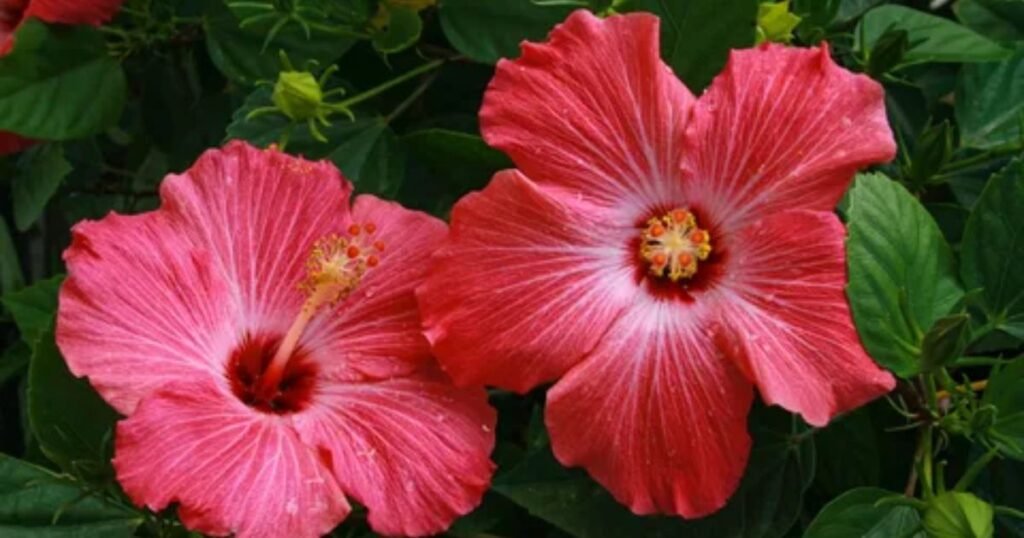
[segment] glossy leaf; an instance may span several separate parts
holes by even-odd
[[[9,538],[109,538],[132,537],[143,519],[139,513],[101,498],[95,493],[86,492],[81,485],[36,466],[0,453],[0,535]]]
[[[96,30],[84,27],[73,28],[49,26],[35,19],[30,19],[21,25],[15,37],[17,45],[11,53],[0,58],[0,130],[12,131],[27,137],[48,140],[65,140],[84,137],[101,132],[119,119],[126,95],[126,81],[120,65],[107,54],[102,35]]]
[[[872,9],[864,15],[855,31],[857,49],[870,53],[884,34],[891,31],[907,31],[910,47],[902,58],[905,65],[928,62],[983,62],[1000,60],[1008,56],[1010,51],[991,40],[951,20],[899,5],[884,5]]]
[[[64,156],[61,144],[52,143],[34,147],[24,153],[21,159],[18,174],[14,179],[12,191],[14,218],[18,230],[25,231],[39,218],[49,200],[55,193],[72,168]]]
[[[1024,274],[1019,265],[1024,256],[1024,157],[1018,157],[991,178],[968,219],[961,249],[961,275],[968,289],[980,288],[983,307],[989,319],[999,329],[1024,338]]]
[[[940,318],[948,314],[964,295],[956,279],[951,251],[934,220],[915,198],[900,185],[879,174],[860,175],[849,195],[847,248],[849,277],[847,293],[859,333],[866,348],[875,360],[902,377],[913,376],[921,370],[920,353],[925,332]]]
[[[880,506],[876,504],[880,500],[899,496],[899,494],[876,488],[858,488],[847,492],[827,504],[811,523],[802,538],[927,538],[922,528],[920,514],[913,508],[902,505],[887,504]]]

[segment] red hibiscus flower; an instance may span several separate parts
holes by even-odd
[[[486,95],[480,118],[486,141],[510,154],[519,169],[499,173],[485,190],[462,199],[453,210],[451,233],[419,295],[427,335],[444,367],[459,384],[487,383],[520,392],[557,380],[548,394],[546,419],[555,455],[564,465],[581,466],[635,512],[702,516],[722,507],[742,476],[751,445],[745,424],[755,386],[765,402],[796,412],[817,426],[892,389],[895,381],[867,356],[854,329],[845,294],[844,228],[832,210],[860,166],[891,159],[895,150],[878,83],[837,67],[826,48],[802,49],[770,45],[732,53],[727,67],[703,96],[696,100],[659,59],[658,20],[643,14],[599,18],[580,10],[552,32],[547,44],[524,43],[521,59],[501,62]]]
[[[73,373],[88,378],[109,404],[128,417],[117,426],[114,464],[118,479],[131,499],[156,511],[176,502],[185,525],[205,533],[246,537],[307,537],[329,532],[350,511],[346,493],[367,507],[372,528],[384,534],[424,535],[438,532],[478,504],[491,476],[494,416],[482,388],[456,389],[438,369],[420,332],[413,289],[425,276],[429,254],[447,234],[443,222],[371,196],[359,196],[349,208],[350,186],[330,163],[315,163],[233,142],[224,149],[206,152],[188,172],[163,181],[161,209],[136,216],[115,215],[74,226],[72,244],[65,253],[69,274],[61,292],[56,339]]]
[[[124,0],[0,0],[0,56],[10,53],[14,45],[14,34],[23,21],[30,17],[34,17],[50,23],[99,26],[114,17]],[[34,142],[13,133],[0,131],[0,156],[18,152],[32,146]]]

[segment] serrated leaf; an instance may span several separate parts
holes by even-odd
[[[0,453],[0,535],[9,538],[130,538],[143,520],[141,514],[103,499],[96,494],[84,491],[80,485],[39,467]]]
[[[880,174],[860,175],[849,195],[847,248],[849,277],[847,293],[862,342],[875,360],[902,377],[913,376],[921,370],[921,344],[926,331],[940,318],[948,314],[964,295],[956,279],[951,251],[936,223],[925,209],[904,187]]]
[[[930,62],[983,62],[1000,60],[1007,57],[1011,52],[997,43],[951,20],[907,7],[896,5],[884,5],[872,9],[863,16],[854,33],[856,40],[855,49],[870,52],[885,33],[891,31],[906,31],[910,46],[903,57],[903,65]]]
[[[0,129],[14,132],[27,137],[46,140],[65,140],[86,137],[100,132],[118,121],[126,96],[126,81],[120,65],[107,54],[103,38],[97,30],[86,27],[65,27],[49,26],[31,17],[22,24],[14,37],[16,44],[12,52],[0,58]]]
[[[1018,157],[989,179],[967,222],[961,248],[961,275],[968,289],[981,288],[982,303],[987,317],[1000,329],[1015,335],[1024,333],[1024,274],[1019,265],[1024,256],[1024,157]]]
[[[961,131],[961,145],[983,149],[989,149],[1008,144],[1024,144],[1024,48],[1009,58],[999,62],[966,65],[961,72],[956,92],[956,115]]]
[[[445,0],[439,6],[440,20],[444,33],[456,50],[474,60],[487,63],[495,63],[502,58],[513,58],[519,55],[519,45],[523,40],[541,41],[555,25],[565,19],[571,10],[570,6],[539,6],[530,0],[483,1],[479,0]]]
[[[110,463],[115,422],[118,418],[117,413],[102,400],[87,380],[75,377],[69,370],[56,344],[53,330],[49,329],[41,334],[33,352],[29,368],[27,399],[29,422],[44,454],[71,475],[96,482],[110,481],[113,475]]]
[[[22,340],[33,349],[43,332],[52,327],[57,305],[58,292],[64,278],[62,274],[46,280],[39,281],[28,287],[4,295],[0,301],[11,314],[22,335]]]
[[[802,538],[926,538],[925,532],[921,528],[921,518],[917,510],[909,506],[888,504],[880,506],[875,505],[880,500],[899,496],[899,494],[876,488],[857,488],[849,491],[838,497],[825,506],[808,527]]]
[[[19,172],[13,180],[12,192],[14,218],[18,230],[25,231],[39,218],[49,200],[57,191],[64,179],[73,168],[65,158],[62,146],[56,142],[34,147],[24,153],[19,161]]]

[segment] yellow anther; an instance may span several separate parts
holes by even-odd
[[[640,255],[649,265],[649,273],[657,277],[666,277],[674,282],[691,278],[697,273],[699,262],[707,259],[712,249],[708,232],[698,227],[695,215],[685,208],[676,208],[661,216],[651,218],[642,233]]]

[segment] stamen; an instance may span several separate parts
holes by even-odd
[[[280,380],[304,330],[315,315],[322,307],[335,304],[351,294],[356,288],[368,270],[379,265],[384,243],[371,237],[377,227],[370,222],[363,225],[353,224],[348,227],[348,237],[332,234],[320,239],[314,244],[306,264],[307,275],[298,287],[307,294],[307,299],[282,341],[261,380],[260,389],[265,396],[276,390]]]
[[[695,215],[686,208],[677,208],[659,217],[650,218],[643,232],[640,256],[649,263],[649,273],[655,276],[669,278],[672,282],[692,278],[698,270],[698,262],[706,260],[712,251],[709,232],[698,227]]]

